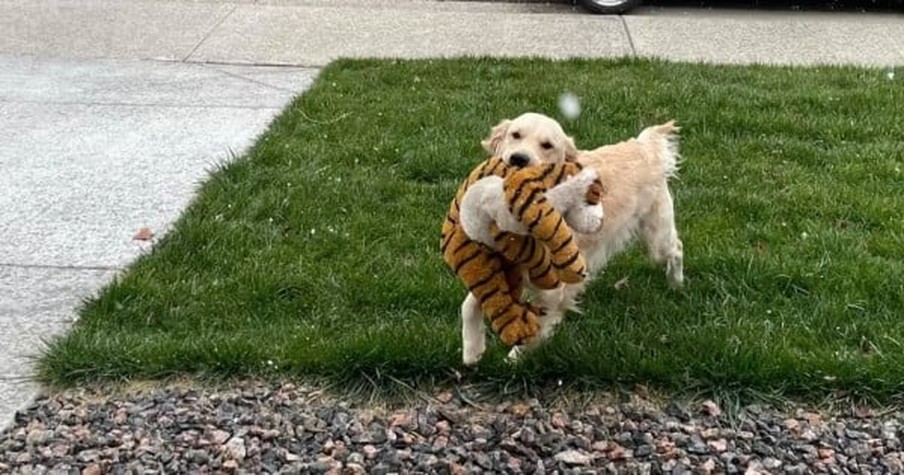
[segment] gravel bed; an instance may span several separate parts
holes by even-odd
[[[220,389],[173,386],[107,395],[91,390],[75,390],[43,397],[17,415],[13,426],[0,435],[0,473],[80,474],[131,473],[331,473],[335,474],[446,473],[903,473],[904,458],[898,433],[901,413],[877,416],[865,410],[853,415],[831,415],[796,407],[781,411],[761,406],[748,406],[729,419],[715,403],[706,401],[687,405],[654,403],[634,395],[625,402],[606,402],[604,397],[593,403],[544,405],[536,400],[520,400],[497,404],[477,404],[446,391],[399,408],[354,406],[305,385],[244,382]]]

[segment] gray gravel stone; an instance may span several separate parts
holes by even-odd
[[[570,408],[560,405],[546,405],[537,400],[474,405],[448,393],[402,409],[358,407],[340,399],[326,397],[316,388],[246,382],[224,390],[169,387],[115,397],[88,390],[75,390],[41,398],[16,417],[14,426],[0,435],[0,473],[41,473],[91,475],[98,473],[515,473],[809,473],[903,473],[904,461],[898,435],[901,413],[865,416],[819,413],[801,406],[782,411],[764,406],[745,407],[730,419],[713,403],[683,405],[675,402],[662,405],[634,396],[619,404],[603,403]]]

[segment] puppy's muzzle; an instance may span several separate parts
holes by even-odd
[[[520,153],[513,153],[509,159],[510,165],[515,167],[520,168],[527,166],[530,162],[530,158],[526,154]]]

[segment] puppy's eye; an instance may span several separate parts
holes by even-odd
[[[521,134],[518,132],[512,132],[511,136],[515,139],[519,139],[521,138]]]
[[[547,150],[554,148],[551,142],[542,142],[541,145],[541,147]]]

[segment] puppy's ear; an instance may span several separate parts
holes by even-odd
[[[490,136],[481,142],[482,145],[487,152],[494,155],[496,154],[499,147],[506,134],[511,123],[511,120],[506,119],[501,122],[492,128]]]
[[[576,162],[578,153],[576,146],[572,137],[567,137],[564,144],[565,150],[565,162]]]

